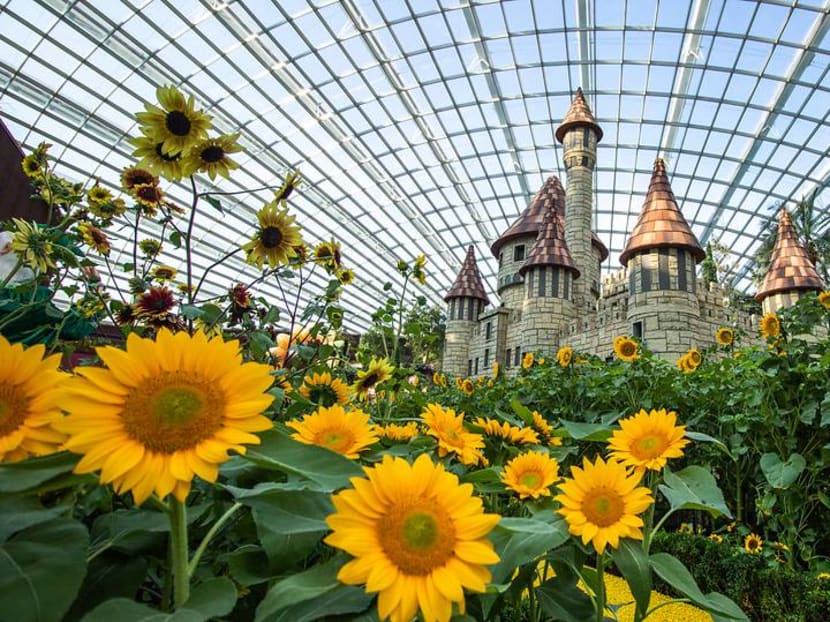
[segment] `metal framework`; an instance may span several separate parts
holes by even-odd
[[[240,131],[245,150],[230,181],[197,178],[199,188],[231,192],[279,184],[286,171],[299,166],[308,183],[290,200],[309,244],[335,237],[343,242],[345,260],[356,269],[358,285],[345,295],[348,327],[361,331],[384,296],[383,283],[396,280],[396,260],[428,255],[428,285],[420,292],[439,305],[459,269],[467,246],[473,243],[493,300],[497,265],[488,246],[514,220],[549,174],[565,175],[553,132],[581,85],[605,134],[599,148],[595,184],[595,230],[612,252],[603,269],[612,271],[642,203],[654,158],[667,157],[672,186],[686,217],[702,244],[716,239],[730,249],[736,287],[752,290],[747,274],[761,233],[760,222],[774,204],[794,202],[819,187],[817,205],[830,210],[830,0],[509,0],[91,0],[0,0],[0,115],[27,150],[48,139],[65,175],[80,180],[95,176],[116,188],[119,170],[132,162],[128,137],[137,131],[132,114],[153,98],[155,86],[173,83],[192,93],[213,116],[219,131]],[[267,190],[228,198],[226,214],[206,210],[199,216],[195,261],[203,267],[249,238],[255,211],[271,197]],[[255,273],[237,258],[207,280],[208,293],[221,294],[230,283]],[[174,198],[187,196],[186,184],[167,189]],[[258,293],[276,296],[274,286],[264,282]],[[182,258],[171,253],[162,260],[177,267]],[[129,246],[124,233],[115,253]]]

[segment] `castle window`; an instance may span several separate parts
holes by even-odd
[[[483,363],[485,370],[488,366],[489,364],[489,359],[490,353],[489,349],[485,349],[484,354],[484,363]]]
[[[498,264],[499,268],[501,268],[503,261],[503,252],[501,252],[499,253]]]
[[[476,357],[475,360],[474,369],[474,373],[477,374],[479,373],[479,357]]]
[[[474,320],[475,318],[475,299],[471,298],[470,298],[468,302],[468,319],[470,320]]]
[[[660,249],[658,257],[658,287],[662,290],[670,289],[669,260],[669,249]]]
[[[582,144],[583,148],[588,149],[590,146],[590,138],[589,134],[592,130],[588,127],[584,127],[582,135]]]
[[[643,335],[643,321],[637,321],[632,323],[632,336],[638,339],[642,339]]]
[[[519,262],[524,260],[525,254],[525,245],[521,244],[514,247],[514,255],[513,262]]]
[[[472,376],[472,359],[468,359],[467,370],[467,377]]]
[[[492,324],[491,322],[487,322],[485,326],[485,338],[486,340],[490,340],[492,336]]]
[[[678,278],[678,289],[683,290],[687,290],[687,276],[686,253],[685,251],[679,249],[677,256]]]
[[[542,268],[539,273],[538,294],[539,297],[546,297],[546,276],[547,268]]]
[[[565,272],[563,281],[563,298],[567,300],[570,296],[569,288],[570,286],[570,272]]]
[[[520,347],[518,345],[515,349],[514,366],[519,366],[520,365],[521,357]]]
[[[551,296],[555,297],[559,297],[559,276],[560,270],[554,267],[553,271],[552,279]]]
[[[507,348],[505,352],[505,356],[504,359],[505,363],[505,367],[506,369],[511,367],[511,348]]]

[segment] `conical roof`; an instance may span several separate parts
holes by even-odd
[[[557,176],[553,175],[548,178],[543,186],[533,198],[528,206],[502,235],[491,245],[492,254],[497,258],[501,248],[508,242],[517,238],[532,235],[537,235],[541,228],[546,211],[554,207],[562,214],[564,213],[565,199],[565,192]]]
[[[556,139],[561,143],[563,142],[565,133],[574,126],[586,125],[592,127],[597,135],[597,143],[603,138],[603,131],[597,123],[585,98],[581,87],[578,87],[575,96],[567,114],[555,133]]]
[[[574,278],[578,277],[580,273],[571,256],[564,238],[564,232],[558,212],[552,208],[545,211],[543,224],[536,241],[531,249],[525,262],[519,270],[522,275],[531,268],[537,266],[556,266],[565,268],[574,272]]]
[[[655,248],[676,247],[688,249],[699,263],[704,257],[705,253],[689,226],[677,204],[667,177],[664,160],[658,158],[655,163],[647,195],[637,222],[620,257],[620,262],[625,266],[633,254],[642,252]]]
[[[794,230],[790,214],[786,209],[782,209],[779,220],[777,237],[768,271],[755,297],[758,302],[778,292],[798,290],[823,290],[824,285],[814,266],[800,242]]]
[[[469,297],[478,299],[484,301],[485,304],[489,303],[482,281],[481,275],[478,269],[475,257],[475,253],[473,245],[469,245],[466,256],[455,282],[445,296],[444,299],[446,301],[452,298],[463,297]]]

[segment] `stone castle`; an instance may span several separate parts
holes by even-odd
[[[693,347],[703,347],[714,342],[715,331],[724,325],[755,331],[755,317],[728,307],[728,293],[716,285],[699,282],[696,267],[706,255],[675,201],[663,160],[656,160],[643,208],[619,259],[624,268],[601,280],[601,264],[608,256],[608,249],[591,229],[593,212],[593,181],[598,143],[603,135],[580,89],[555,135],[564,148],[567,189],[552,175],[517,219],[490,247],[498,262],[497,291],[502,303],[490,305],[471,245],[457,278],[447,294],[447,324],[442,368],[447,373],[466,376],[489,373],[495,360],[504,368],[518,367],[527,351],[554,357],[560,346],[571,345],[575,350],[607,357],[613,353],[613,339],[620,335],[633,336],[659,357],[673,361]],[[789,214],[782,209],[776,244],[768,273],[756,296],[765,313],[793,304],[804,292],[822,290],[823,284],[796,237]]]

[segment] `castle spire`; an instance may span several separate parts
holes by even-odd
[[[772,254],[769,268],[755,298],[759,302],[779,292],[791,292],[801,290],[822,290],[824,285],[816,270],[799,241],[792,224],[791,216],[786,209],[782,209],[779,218],[777,238]]]
[[[565,135],[571,128],[582,126],[590,127],[596,134],[596,142],[599,142],[603,136],[602,130],[597,123],[587,102],[580,85],[577,89],[575,96],[567,114],[555,133],[556,139],[563,144]]]
[[[530,269],[539,266],[551,266],[564,268],[574,272],[574,278],[578,277],[580,273],[573,260],[564,239],[564,228],[559,217],[558,211],[554,208],[549,208],[544,215],[543,224],[536,241],[523,265],[518,272],[523,275]]]
[[[656,248],[683,248],[689,250],[697,263],[704,258],[705,254],[677,204],[666,173],[664,161],[659,157],[655,162],[647,195],[642,207],[641,213],[620,257],[620,262],[626,266],[632,255]]]
[[[531,201],[528,206],[502,235],[492,244],[491,249],[494,256],[498,257],[499,252],[504,245],[514,239],[530,235],[537,235],[542,227],[544,216],[547,211],[554,208],[560,210],[560,214],[564,214],[565,192],[558,177],[552,174]]]
[[[454,283],[443,299],[447,301],[453,298],[472,298],[480,300],[487,304],[489,300],[485,292],[481,276],[476,263],[474,245],[469,245],[465,259]]]

